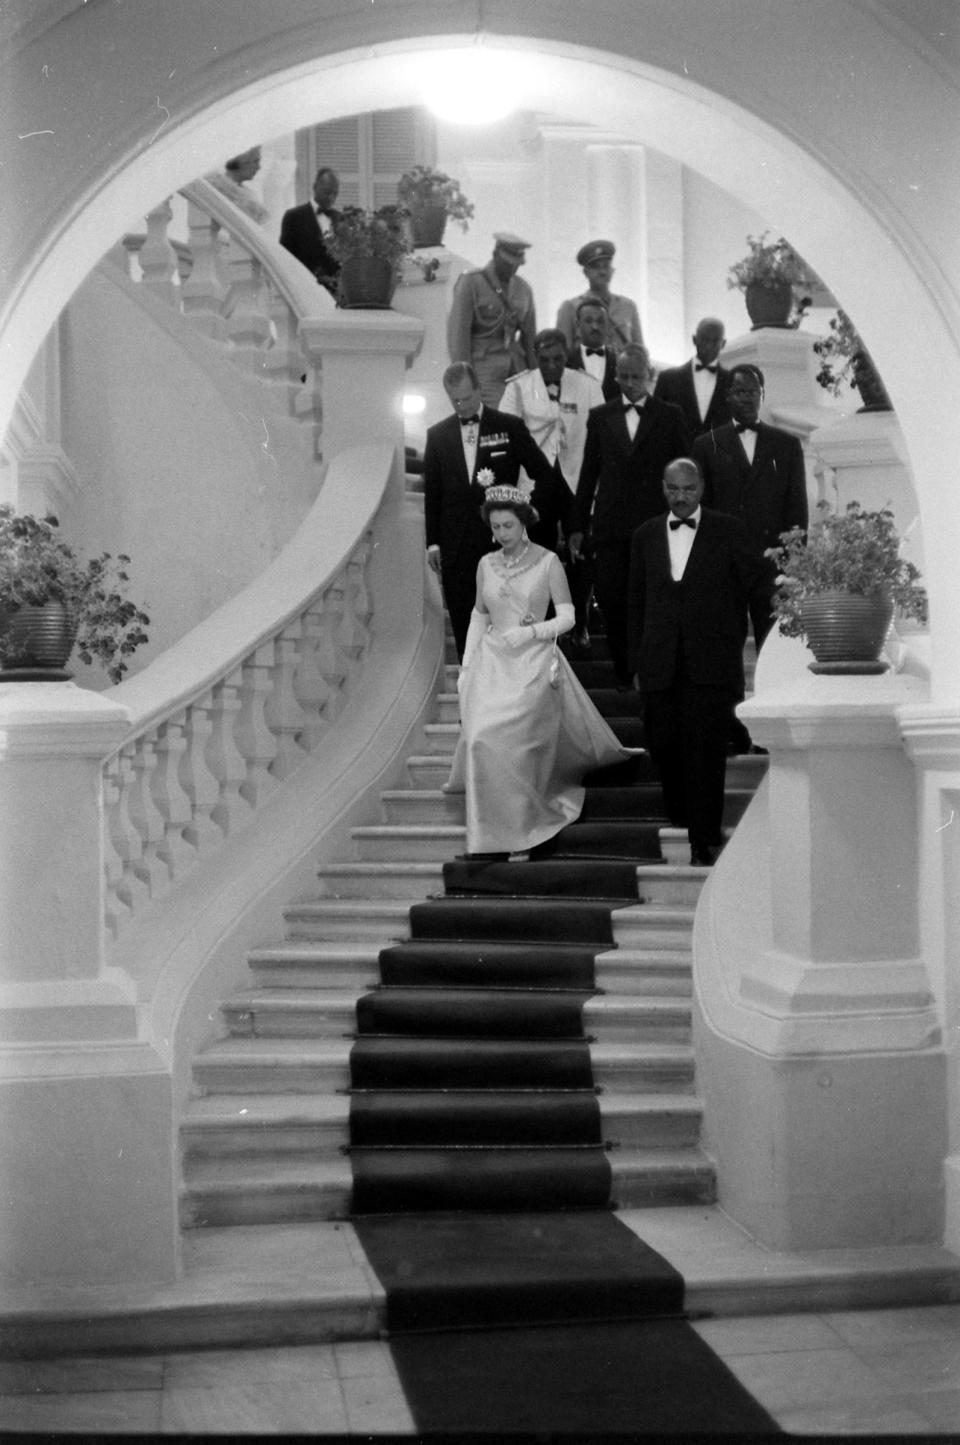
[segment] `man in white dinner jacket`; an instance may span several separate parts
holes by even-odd
[[[588,373],[567,367],[567,345],[563,332],[552,327],[536,334],[534,345],[537,366],[508,378],[500,407],[501,411],[522,418],[541,451],[564,485],[561,491],[572,506],[583,460],[587,418],[591,409],[602,404],[604,400],[601,383]],[[573,640],[577,647],[588,647],[587,610],[590,588],[588,565],[584,560],[575,563],[565,558],[576,618]],[[527,491],[532,484],[521,470],[520,486]],[[544,544],[560,549],[563,545],[558,538]],[[561,518],[562,530],[566,532],[566,515]]]

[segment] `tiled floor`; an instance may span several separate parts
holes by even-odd
[[[406,1434],[414,1429],[385,1343],[362,1342],[269,1349],[215,1350],[147,1355],[62,1358],[48,1361],[0,1362],[0,1431],[43,1432],[214,1434]],[[733,1317],[700,1322],[695,1327],[784,1428],[799,1434],[960,1434],[960,1304],[914,1308]]]

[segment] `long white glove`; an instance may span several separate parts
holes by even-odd
[[[466,670],[472,661],[482,638],[485,634],[489,625],[489,616],[474,608],[471,613],[460,669],[457,680],[457,686],[459,691]]]
[[[533,634],[539,640],[546,640],[553,639],[573,629],[575,624],[575,610],[572,603],[561,603],[555,605],[555,617],[549,620],[533,624]]]

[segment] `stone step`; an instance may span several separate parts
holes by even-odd
[[[248,955],[248,964],[257,983],[275,988],[301,988],[305,987],[352,988],[359,992],[375,987],[379,981],[378,963],[380,950],[379,943],[306,944],[289,943],[255,950]]]
[[[661,906],[651,904],[639,904],[616,909],[612,916],[613,936],[617,948],[638,950],[648,954],[665,949],[671,951],[689,950],[692,945],[692,928],[695,909],[679,905]],[[702,869],[705,878],[709,869]]]
[[[276,1158],[300,1154],[337,1154],[350,1144],[350,1095],[262,1095],[250,1093],[207,1096],[187,1102],[179,1131],[184,1161],[270,1156]],[[602,1136],[608,1143],[627,1148],[683,1148],[697,1143],[703,1108],[693,1094],[653,1094],[602,1094],[598,1097]]]
[[[455,690],[450,692],[441,692],[436,696],[437,708],[435,721],[442,723],[454,723],[459,725],[460,721],[459,696]]]
[[[692,992],[692,939],[687,939],[687,948],[648,950],[623,947],[597,955],[595,973],[596,986],[613,995],[637,994],[648,996],[688,997]]]
[[[194,1061],[193,1076],[197,1088],[206,1094],[291,1093],[315,1094],[346,1089],[350,1085],[349,1060],[352,1038],[314,1039],[302,1038],[230,1038],[210,1044]],[[661,1042],[609,1040],[603,1039],[589,1044],[596,1087],[616,1093],[654,1092],[658,1093],[693,1092],[693,1051],[686,1042],[665,1040]]]
[[[451,757],[455,749],[460,736],[460,723],[439,722],[425,724],[423,729],[425,746],[428,754]]]
[[[320,987],[286,988],[276,989],[263,988],[238,993],[221,1005],[221,1011],[232,1037],[305,1039],[354,1037],[356,1030],[356,1006],[359,992]],[[647,998],[636,995],[619,996],[607,993],[588,997],[581,1010],[584,1034],[602,1041],[663,1040],[689,1041],[691,1024],[689,998],[665,995]]]
[[[180,1222],[184,1228],[347,1218],[350,1212],[353,1182],[348,1155],[318,1159],[255,1157],[198,1160],[186,1166],[180,1201]],[[716,1195],[712,1166],[697,1148],[672,1149],[615,1148],[608,1156],[613,1178],[613,1198],[618,1208],[663,1207],[680,1203],[711,1203]],[[456,1168],[455,1150],[440,1150],[443,1169]]]
[[[451,757],[445,754],[431,753],[412,755],[406,761],[407,772],[412,788],[419,790],[440,790],[449,777]]]
[[[377,862],[337,863],[325,865],[316,870],[321,898],[340,899],[407,899],[420,901],[443,892],[442,860],[403,863]]]
[[[381,792],[381,800],[385,821],[389,824],[408,826],[420,824],[454,824],[463,825],[465,821],[465,795],[461,793],[444,793],[441,788],[409,788]]]
[[[703,869],[695,868],[688,864],[675,864],[666,862],[655,864],[639,864],[636,868],[639,898],[644,904],[656,906],[678,905],[694,909],[703,886]]]
[[[409,935],[409,908],[423,898],[408,896],[404,899],[377,899],[340,901],[335,899],[313,900],[287,906],[283,914],[288,938],[295,940],[330,941],[349,941],[377,940],[381,946],[407,939]]]
[[[445,861],[465,852],[466,824],[412,823],[368,825],[355,827],[350,831],[358,859],[364,862]]]
[[[765,775],[769,765],[769,756],[761,754],[740,754],[727,758],[725,781],[727,789],[739,789],[744,788],[754,792]]]

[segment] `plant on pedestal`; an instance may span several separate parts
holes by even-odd
[[[747,236],[748,252],[745,257],[730,267],[727,283],[728,289],[741,289],[754,330],[769,327],[795,329],[812,303],[809,296],[798,298],[796,289],[812,285],[814,279],[805,264],[782,235],[774,242],[767,242],[768,231],[759,237]]]
[[[858,390],[863,404],[858,410],[863,412],[892,410],[892,405],[883,383],[864,344],[849,317],[841,308],[829,321],[829,335],[814,342],[813,349],[820,361],[820,368],[816,376],[818,384],[833,395],[839,397],[847,387]]]
[[[782,635],[804,638],[814,655],[811,671],[825,673],[880,673],[888,667],[879,657],[895,608],[901,616],[926,622],[928,607],[926,590],[920,585],[917,566],[900,556],[900,542],[890,510],[865,511],[858,502],[851,502],[841,514],[822,501],[807,532],[798,527],[781,534],[781,546],[766,551],[779,572],[773,608]]]
[[[10,505],[0,505],[0,680],[61,680],[69,675],[62,671],[75,644],[82,662],[102,662],[113,682],[119,682],[127,669],[127,658],[148,639],[149,617],[127,597],[129,556],[104,554],[83,562],[60,536],[56,517],[41,519],[29,514],[17,515]]]
[[[459,181],[445,173],[429,166],[417,165],[401,175],[397,188],[398,200],[410,213],[414,248],[441,245],[447,219],[453,219],[465,232],[475,209],[460,188]]]

